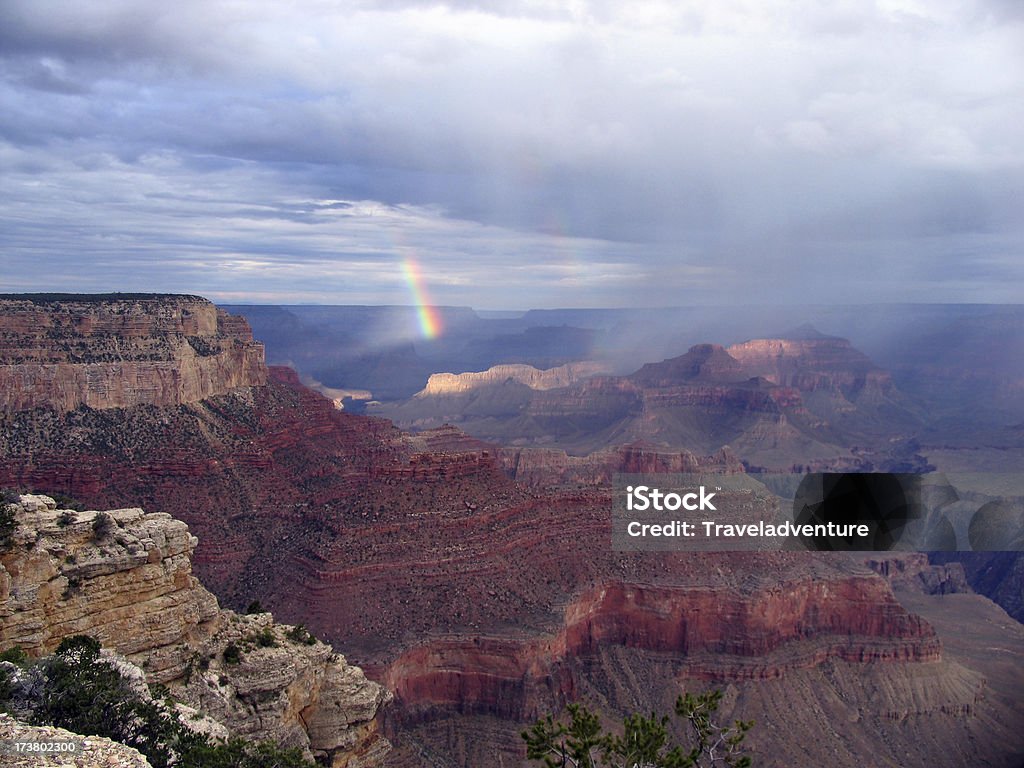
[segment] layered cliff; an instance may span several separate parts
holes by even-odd
[[[698,456],[688,451],[666,451],[640,442],[599,451],[583,457],[572,456],[561,450],[535,447],[503,448],[497,452],[502,466],[508,474],[519,482],[530,486],[547,487],[576,484],[605,485],[612,483],[616,473],[735,473],[745,471],[742,462],[726,448],[712,455]]]
[[[146,405],[169,406],[195,402],[240,387],[264,384],[266,377],[262,345],[254,341],[246,320],[229,315],[200,297],[159,295],[130,296],[32,295],[0,297],[0,409],[13,411],[43,408],[69,412],[81,406],[103,409]]]
[[[808,392],[823,388],[840,391],[852,398],[866,389],[879,394],[887,394],[893,387],[891,376],[873,363],[867,356],[852,347],[849,341],[839,338],[820,336],[814,338],[792,339],[757,339],[730,346],[727,353],[753,375],[761,376],[778,385],[793,387]]]
[[[926,462],[916,454],[911,436],[919,423],[888,375],[845,340],[806,333],[802,338],[757,340],[727,348],[714,344],[697,344],[682,355],[645,365],[629,376],[593,375],[571,383],[541,388],[498,370],[439,377],[436,384],[403,403],[375,404],[373,412],[391,418],[402,428],[423,429],[451,422],[478,438],[515,447],[557,448],[579,457],[641,441],[664,450],[711,454],[727,448],[750,467],[799,472],[808,468],[910,471],[925,469]]]
[[[408,651],[387,667],[384,679],[404,704],[403,717],[424,718],[433,711],[457,708],[521,719],[536,717],[550,697],[572,699],[575,685],[572,675],[558,675],[574,658],[593,657],[609,646],[673,655],[688,676],[723,681],[781,678],[792,670],[820,665],[835,659],[863,664],[882,662],[938,662],[942,649],[933,629],[919,617],[906,613],[881,581],[864,576],[815,580],[807,576],[791,581],[738,588],[675,587],[613,582],[585,591],[565,607],[558,631],[526,640],[494,637],[465,640],[440,640]]]
[[[583,379],[605,372],[606,368],[600,363],[589,361],[570,363],[555,368],[540,370],[532,366],[519,364],[505,364],[493,366],[485,371],[456,374],[450,373],[435,373],[429,377],[426,387],[413,397],[426,397],[461,393],[510,380],[521,383],[534,390],[543,390],[569,386]]]
[[[686,354],[656,363],[648,363],[628,378],[644,387],[659,387],[674,386],[688,381],[717,382],[738,382],[748,379],[750,375],[739,361],[729,354],[722,346],[715,344],[699,344],[690,348]]]
[[[218,602],[191,573],[191,556],[197,542],[184,523],[164,513],[146,513],[137,508],[94,512],[61,511],[50,497],[23,495],[5,506],[5,514],[12,516],[14,528],[0,552],[0,648],[19,646],[32,657],[51,653],[65,637],[87,633],[143,669],[149,682],[166,684],[176,697],[224,724],[232,734],[275,741],[320,756],[335,768],[378,765],[390,745],[378,733],[375,716],[390,695],[322,643],[301,630],[274,623],[269,613],[243,617],[219,608]]]

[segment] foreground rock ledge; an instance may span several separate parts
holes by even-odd
[[[271,739],[284,746],[300,748],[336,768],[369,768],[380,765],[391,746],[378,730],[376,715],[392,695],[323,643],[313,641],[291,626],[276,624],[269,613],[242,616],[220,608],[216,599],[191,573],[191,556],[197,542],[184,523],[164,513],[148,514],[137,508],[102,512],[61,510],[50,496],[22,495],[9,505],[17,526],[5,548],[0,549],[0,651],[16,645],[36,657],[52,652],[64,637],[88,633],[144,669],[149,682],[166,684],[174,696],[224,724],[231,733],[253,739]],[[228,646],[238,649],[238,661],[224,659]]]

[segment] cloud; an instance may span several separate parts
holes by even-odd
[[[747,286],[771,284],[779,302],[799,300],[810,284],[829,295],[872,301],[895,292],[862,276],[862,263],[914,253],[900,273],[909,293],[943,300],[991,300],[1006,293],[1005,251],[1020,250],[1023,226],[1013,203],[1024,187],[1024,23],[1006,2],[757,3],[753,2],[464,2],[430,5],[408,2],[209,3],[59,2],[11,0],[0,7],[0,167],[5,179],[0,239],[9,258],[0,275],[8,285],[43,289],[55,273],[84,287],[144,280],[195,292],[283,293],[340,301],[398,301],[398,282],[369,265],[397,264],[409,249],[422,250],[438,301],[486,306],[626,304],[658,295],[659,300],[747,300]],[[964,262],[979,270],[966,285],[958,273]],[[42,276],[14,268],[51,264]],[[551,272],[551,264],[573,264],[571,272]],[[310,201],[340,200],[333,210]]]

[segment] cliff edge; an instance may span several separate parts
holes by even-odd
[[[191,573],[191,556],[197,541],[184,523],[164,513],[146,513],[140,509],[78,512],[58,509],[55,501],[47,496],[21,495],[3,506],[12,531],[0,545],[0,650],[18,645],[32,657],[51,653],[65,636],[88,634],[145,670],[148,682],[166,684],[174,697],[219,721],[233,734],[253,739],[269,739],[287,747],[296,747],[336,768],[368,768],[379,765],[391,747],[378,731],[376,714],[392,695],[300,627],[276,624],[269,613],[242,616],[220,608],[216,599]]]
[[[149,405],[164,406],[195,402],[239,387],[262,385],[267,379],[263,345],[255,341],[245,319],[231,316],[205,299],[193,296],[116,294],[97,296],[54,294],[0,296],[0,410],[16,411],[46,408],[63,412],[86,406],[99,409]]]

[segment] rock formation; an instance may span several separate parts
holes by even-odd
[[[379,765],[390,746],[378,732],[375,716],[390,695],[322,643],[314,640],[301,629],[275,624],[270,614],[242,616],[220,609],[216,600],[191,573],[191,554],[197,542],[184,523],[164,513],[144,513],[140,508],[90,512],[61,511],[50,497],[25,495],[6,507],[17,524],[5,548],[0,551],[0,649],[17,645],[33,657],[52,652],[64,637],[87,633],[145,670],[148,682],[166,684],[177,697],[224,724],[231,733],[257,739],[269,739],[323,758],[336,768]],[[233,646],[237,656],[224,651]]]
[[[655,388],[677,385],[689,381],[717,382],[719,383],[744,381],[752,376],[741,363],[717,344],[700,344],[692,347],[686,354],[657,363],[648,363],[628,378],[641,386]]]
[[[75,753],[28,753],[20,755],[1,752],[4,768],[94,768],[152,768],[147,759],[136,750],[103,737],[91,736],[85,738],[64,729],[45,726],[32,726],[21,723],[6,713],[0,713],[0,743],[8,744],[13,741],[32,742],[51,742],[76,743]]]
[[[963,565],[957,562],[945,564],[930,564],[928,555],[924,553],[903,553],[889,556],[867,558],[866,563],[870,568],[884,577],[897,589],[907,589],[920,591],[926,594],[940,594],[967,593],[971,592]]]
[[[837,390],[852,398],[868,388],[882,395],[892,391],[893,383],[889,375],[856,349],[845,339],[821,336],[814,338],[792,339],[757,339],[730,346],[727,353],[752,375],[760,376],[780,386],[788,386],[807,392],[823,389]]]
[[[845,340],[817,335],[798,339],[755,340],[726,349],[716,344],[697,344],[684,355],[645,365],[629,376],[592,375],[570,383],[535,388],[527,379],[503,375],[499,367],[477,374],[444,375],[413,398],[402,403],[376,404],[372,412],[393,419],[398,426],[420,430],[450,422],[478,438],[514,447],[557,448],[577,457],[640,442],[664,451],[711,455],[726,448],[749,466],[772,471],[868,470],[913,471],[927,467],[905,431],[918,424],[889,376]]]
[[[0,298],[0,409],[12,411],[43,408],[69,412],[83,405],[98,409],[144,405],[170,406],[195,402],[239,387],[265,384],[266,372],[262,345],[255,342],[244,318],[230,316],[203,298],[182,296],[100,297],[48,295],[34,298]]]
[[[542,390],[565,387],[584,379],[605,372],[605,366],[596,362],[585,361],[577,363],[571,363],[547,370],[539,370],[529,365],[513,364],[496,365],[483,372],[470,372],[458,374],[446,373],[436,373],[431,375],[425,388],[413,397],[423,397],[455,394],[510,380],[521,383],[534,390]]]
[[[595,485],[612,483],[616,473],[696,473],[700,472],[739,473],[745,471],[742,462],[726,448],[712,455],[700,457],[688,451],[668,451],[640,442],[599,451],[583,457],[572,456],[561,450],[535,447],[513,448],[501,448],[498,453],[504,470],[518,482],[537,487],[552,487],[560,485],[583,484]]]

